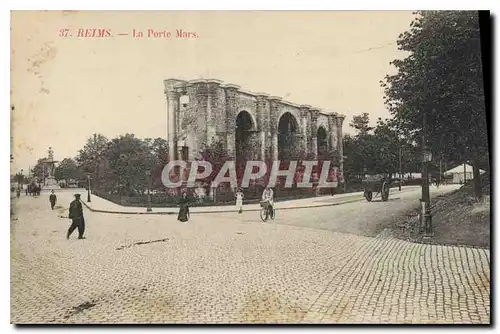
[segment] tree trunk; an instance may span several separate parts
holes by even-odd
[[[474,196],[477,201],[481,200],[482,196],[482,191],[481,178],[479,166],[479,160],[477,152],[477,150],[475,154],[474,152],[473,162],[472,160],[473,174],[473,178]]]

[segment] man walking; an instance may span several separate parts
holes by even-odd
[[[75,229],[78,228],[78,235],[79,233],[78,239],[86,239],[83,237],[85,229],[85,224],[83,214],[83,210],[82,205],[80,201],[80,194],[75,194],[75,200],[70,203],[69,212],[69,217],[72,221],[72,223],[68,230],[67,235],[67,240]]]
[[[236,206],[238,210],[238,212],[240,215],[243,211],[243,201],[244,195],[241,189],[239,187],[236,192]]]
[[[55,205],[57,201],[57,198],[53,189],[50,196],[49,195],[49,200],[51,205],[51,209],[54,210]]]

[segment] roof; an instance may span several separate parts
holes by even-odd
[[[446,175],[449,174],[464,173],[464,164],[461,164],[443,173]],[[465,164],[465,169],[466,173],[472,173],[473,171],[473,167],[467,164]],[[485,172],[485,171],[480,169],[480,174],[486,173]]]

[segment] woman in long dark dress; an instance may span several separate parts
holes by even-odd
[[[189,219],[190,214],[189,213],[189,200],[185,191],[182,195],[182,197],[179,201],[179,207],[180,207],[178,215],[178,220],[182,222],[187,222]]]

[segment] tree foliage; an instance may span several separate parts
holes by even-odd
[[[165,139],[161,138],[157,138],[153,139],[148,138],[144,140],[146,144],[146,149],[152,156],[149,162],[151,164],[150,168],[151,172],[151,184],[153,189],[160,191],[164,190],[164,186],[161,180],[161,176],[164,168],[169,162],[168,156],[168,152],[169,148],[168,143]]]
[[[354,115],[350,126],[356,129],[357,133],[353,135],[345,134],[344,139],[344,175],[348,182],[358,179],[362,179],[365,174],[389,174],[399,173],[400,169],[400,156],[401,158],[401,172],[406,173],[416,171],[416,157],[419,157],[416,146],[410,138],[405,137],[400,134],[392,119],[386,120],[378,119],[375,127],[368,127],[369,121],[369,117],[366,113],[362,115]]]
[[[79,175],[90,174],[92,188],[101,190],[111,193],[130,196],[143,195],[149,187],[159,190],[163,189],[161,181],[161,174],[168,161],[168,142],[161,138],[151,138],[141,139],[132,134],[121,135],[111,140],[100,134],[93,134],[79,152],[76,158]]]
[[[352,121],[348,125],[358,131],[359,134],[366,134],[374,128],[369,126],[369,115],[368,113],[364,113],[360,115],[354,115]]]
[[[155,168],[158,164],[156,157],[150,149],[150,142],[137,138],[132,134],[126,134],[110,141],[104,157],[107,163],[106,178],[106,184],[110,189],[117,190],[120,194],[127,195],[144,194],[150,184],[151,176]]]
[[[105,171],[107,167],[106,153],[108,149],[109,140],[104,135],[95,133],[92,137],[88,138],[83,148],[78,153],[76,160],[78,167],[83,174],[90,174],[91,178],[99,182],[105,179],[106,175]]]
[[[224,146],[224,144],[220,141],[215,141],[200,151],[200,160],[208,161],[212,166],[212,172],[210,176],[204,181],[211,183],[219,173],[226,161],[232,160]]]
[[[421,134],[424,114],[426,118],[428,145],[435,156],[450,160],[472,161],[475,170],[481,166],[489,170],[488,144],[481,58],[479,22],[477,12],[471,11],[423,11],[417,13],[409,31],[402,33],[397,41],[399,49],[410,53],[405,59],[396,59],[392,63],[397,69],[397,73],[386,77],[381,83],[385,91],[385,102],[399,130],[412,138]]]
[[[54,177],[57,181],[64,180],[78,180],[84,178],[76,163],[73,159],[69,158],[64,158],[58,165],[54,170]]]
[[[44,178],[48,177],[48,173],[45,169],[44,164],[45,158],[40,158],[39,160],[38,158],[36,165],[32,168],[31,172],[33,176],[38,182],[41,182],[45,179]]]
[[[14,183],[23,184],[27,183],[27,179],[25,175],[23,173],[19,172],[12,176],[11,177],[11,183],[16,182]]]

